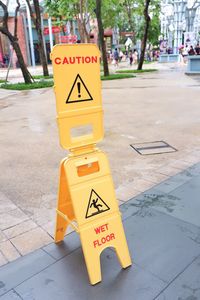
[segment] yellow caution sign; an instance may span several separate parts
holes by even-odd
[[[109,166],[106,156],[103,152],[96,148],[94,144],[103,136],[102,123],[102,108],[100,92],[100,76],[99,71],[97,72],[96,65],[99,60],[99,52],[95,45],[59,45],[54,47],[52,55],[54,70],[56,98],[57,102],[58,121],[61,143],[64,148],[69,148],[71,152],[68,158],[63,159],[60,166],[60,179],[57,212],[57,216],[55,237],[55,241],[59,242],[63,240],[68,225],[71,225],[80,235],[81,243],[91,284],[95,284],[101,281],[100,255],[103,250],[108,247],[113,247],[116,251],[119,260],[122,267],[125,268],[131,265],[131,260],[116,198]],[[93,126],[93,135],[82,135],[77,139],[69,137],[71,128],[89,123]],[[96,71],[97,78],[88,74],[94,68],[90,65],[95,64],[94,70]],[[64,80],[59,74],[68,74],[70,80]],[[63,83],[67,84],[67,89],[64,93],[61,87]],[[80,68],[74,65],[84,63],[84,68]],[[59,65],[63,66],[61,70],[56,69]],[[86,63],[88,66],[88,72],[85,67]],[[96,91],[94,87],[97,82]],[[68,69],[72,72],[68,73]]]
[[[81,44],[70,45],[63,44],[54,46],[51,56],[54,76],[54,86],[56,97],[57,117],[60,136],[60,142],[63,148],[69,149],[98,142],[103,138],[103,117],[101,94],[100,69],[100,53],[98,47],[94,44]],[[73,136],[73,128],[82,127],[90,125],[91,131],[84,137]]]

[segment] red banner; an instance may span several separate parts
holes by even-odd
[[[59,33],[61,30],[59,26],[52,26],[52,33],[54,34],[55,33]],[[44,35],[49,35],[49,27],[45,27],[43,31]]]
[[[71,43],[72,44],[77,42],[77,36],[75,35],[71,35],[67,36],[62,36],[60,37],[61,41],[61,43]]]

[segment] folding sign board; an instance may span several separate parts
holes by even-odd
[[[131,261],[118,206],[108,163],[106,156],[102,151],[96,149],[93,152],[67,158],[61,162],[60,179],[61,177],[59,192],[55,241],[58,242],[63,240],[67,226],[76,220],[77,225],[76,230],[80,235],[81,242],[87,268],[91,284],[95,284],[101,280],[100,254],[106,247],[111,247],[115,250],[121,266],[125,268],[131,265]]]
[[[56,96],[57,116],[60,138],[60,142],[63,148],[70,149],[96,143],[103,138],[102,104],[101,95],[100,68],[100,53],[97,46],[93,44],[76,44],[72,45],[66,44],[55,45],[51,54],[54,77],[54,87]],[[78,129],[79,137],[73,134],[76,127]],[[89,131],[85,133],[84,128],[89,128]]]
[[[60,176],[56,226],[55,241],[58,242],[63,240],[68,225],[71,225],[80,235],[81,243],[91,284],[95,284],[101,280],[100,256],[102,251],[108,247],[113,247],[116,251],[118,257],[122,267],[125,268],[131,265],[131,260],[116,198],[109,167],[106,155],[95,147],[96,143],[103,138],[102,104],[101,97],[100,68],[100,53],[96,45],[92,44],[65,45],[61,44],[55,46],[51,55],[53,65],[57,112],[57,116],[60,136],[60,142],[63,147],[71,152],[68,158],[62,160],[60,168]],[[84,134],[84,128],[91,128],[88,134]],[[74,130],[78,128],[79,136],[74,136]]]

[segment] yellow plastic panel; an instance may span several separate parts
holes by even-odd
[[[60,143],[64,149],[70,149],[96,143],[103,138],[103,117],[101,92],[100,69],[100,53],[98,47],[93,44],[77,44],[73,45],[63,44],[54,46],[51,55],[54,77],[54,86],[56,98],[57,117],[60,136]],[[91,125],[93,131],[88,135],[84,135],[74,139],[71,135],[71,129],[77,126],[81,126],[84,125]]]

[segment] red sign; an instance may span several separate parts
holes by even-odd
[[[52,26],[52,33],[54,34],[55,33],[59,33],[61,31],[59,26]],[[43,31],[44,35],[49,35],[49,27],[45,27]]]
[[[61,43],[71,43],[72,44],[77,42],[77,36],[75,35],[71,35],[67,36],[62,36],[60,37],[61,41]]]

